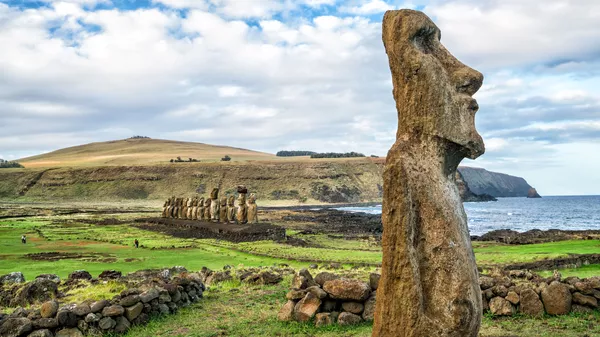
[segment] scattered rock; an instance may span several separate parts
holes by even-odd
[[[91,311],[91,310],[90,306],[86,303],[81,303],[72,309],[72,312],[76,314],[78,316],[84,316],[88,315]]]
[[[147,303],[159,297],[159,292],[156,288],[152,288],[148,290],[139,295],[140,296],[140,300],[144,303]]]
[[[371,321],[374,319],[374,315],[376,303],[376,293],[372,293],[368,300],[365,302],[364,306],[364,310],[362,316],[362,318],[366,321]]]
[[[528,288],[521,291],[520,300],[520,305],[519,309],[523,314],[536,317],[541,317],[544,313],[544,306],[537,293],[533,290]]]
[[[123,298],[119,302],[121,306],[126,307],[131,306],[139,302],[140,302],[140,296],[138,295],[131,295]]]
[[[293,289],[286,294],[286,298],[289,300],[299,300],[303,298],[306,295],[307,291],[306,289],[302,290],[295,290]]]
[[[36,276],[35,280],[36,279],[43,279],[51,281],[56,283],[59,284],[61,280],[59,276],[55,274],[43,274]]]
[[[594,312],[594,309],[590,308],[590,307],[577,304],[573,304],[572,307],[571,312],[581,314],[590,314]]]
[[[334,323],[331,313],[327,312],[322,313],[316,314],[315,319],[315,325],[316,327],[320,327],[330,325]]]
[[[480,278],[479,276],[479,281],[480,287],[482,291],[493,287],[495,286],[495,280],[491,277],[485,276],[481,276]]]
[[[81,331],[77,328],[66,328],[68,329],[63,329],[57,332],[55,336],[56,337],[83,337],[83,335]]]
[[[364,308],[364,304],[357,302],[345,302],[343,303],[342,304],[342,308],[344,311],[359,315],[363,312]]]
[[[588,306],[593,308],[597,308],[598,306],[598,302],[596,298],[591,296],[584,295],[578,292],[576,292],[572,294],[572,301],[575,303],[582,305]]]
[[[116,318],[116,324],[114,328],[115,333],[124,333],[128,331],[130,329],[131,325],[129,321],[124,317],[122,316],[120,316]]]
[[[312,294],[314,295],[320,299],[325,299],[323,298],[327,297],[327,292],[326,292],[323,290],[317,285],[306,288],[308,289],[305,290],[308,292],[314,293]]]
[[[58,321],[56,318],[52,317],[50,318],[41,318],[33,321],[33,327],[36,329],[51,329],[55,328],[59,326]]]
[[[367,299],[371,293],[371,289],[369,285],[363,282],[357,280],[349,279],[337,279],[325,282],[323,288],[331,297],[335,299],[346,300],[363,301]]]
[[[16,295],[12,302],[13,306],[19,305],[24,306],[35,303],[40,302],[48,301],[56,297],[58,291],[57,285],[55,282],[45,279],[36,279],[23,286]]]
[[[317,274],[315,278],[314,279],[315,282],[322,287],[326,281],[328,281],[337,279],[341,278],[337,275],[332,273],[326,272],[322,272],[318,274]]]
[[[109,330],[115,327],[116,325],[116,321],[109,317],[104,317],[99,321],[98,326],[103,330]]]
[[[43,330],[38,330],[34,331],[28,335],[26,336],[29,337],[54,337],[54,335],[50,330],[46,329],[41,329]]]
[[[370,282],[370,286],[373,291],[377,290],[379,282],[381,275],[376,273],[371,273],[370,276],[369,280]]]
[[[130,307],[126,308],[125,309],[125,316],[129,321],[133,321],[135,319],[142,313],[143,308],[143,304],[138,302],[138,303]]]
[[[278,320],[283,321],[289,321],[293,320],[294,316],[293,315],[296,302],[292,301],[293,300],[288,300],[280,310],[278,314]]]
[[[111,317],[118,316],[123,314],[125,310],[124,309],[121,305],[111,305],[113,306],[105,307],[102,311],[102,315],[105,317]]]
[[[572,301],[572,296],[567,286],[566,285],[555,281],[550,284],[549,286],[542,290],[541,294],[541,298],[546,312],[551,315],[560,315],[567,314],[570,312]]]
[[[101,318],[101,316],[97,314],[93,313],[89,313],[85,318],[85,322],[89,324],[89,323],[93,323],[98,322]]]
[[[57,301],[47,301],[42,304],[40,310],[40,314],[42,318],[48,318],[55,317],[58,311],[59,305]]]
[[[303,322],[309,321],[317,312],[321,304],[321,300],[311,292],[308,292],[305,297],[296,304],[294,310],[294,317],[296,321]]]
[[[516,292],[512,291],[509,291],[506,297],[506,301],[507,300],[513,304],[513,305],[517,305],[519,302],[519,296]]]
[[[122,277],[122,273],[120,271],[112,270],[104,270],[98,277],[99,279],[104,280],[111,280],[118,279]]]
[[[92,279],[92,275],[88,272],[84,270],[78,270],[69,274],[68,279],[69,280],[90,280]]]
[[[510,302],[503,298],[498,296],[491,299],[489,303],[490,310],[493,315],[498,316],[509,316],[513,314],[514,314],[515,309],[514,308]]]
[[[4,275],[0,276],[0,284],[5,284],[3,285],[18,283],[24,283],[25,279],[24,275],[20,272],[11,272],[11,273]]]
[[[78,317],[72,312],[69,310],[61,310],[63,309],[59,310],[56,317],[58,322],[59,326],[63,326],[69,328],[78,326],[77,325]]]
[[[231,276],[230,271],[227,271],[223,272],[214,272],[207,277],[205,283],[209,285],[210,285],[226,281],[229,281],[233,279],[232,274]]]
[[[105,300],[101,300],[93,303],[92,304],[90,307],[92,313],[96,313],[101,312],[104,308],[110,304],[109,301]]]
[[[33,327],[31,320],[24,318],[7,318],[4,322],[0,327],[0,336],[7,337],[18,337],[32,331]]]
[[[343,326],[346,325],[354,325],[360,323],[363,319],[358,315],[347,312],[343,312],[341,313],[340,313],[337,319],[338,324]]]

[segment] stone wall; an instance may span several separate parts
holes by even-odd
[[[67,304],[61,305],[57,299],[52,299],[30,309],[18,308],[10,315],[0,314],[0,336],[7,337],[20,337],[24,336],[35,337],[73,337],[91,334],[98,335],[111,333],[120,334],[127,332],[132,325],[142,325],[147,323],[151,318],[174,313],[179,309],[199,300],[203,295],[205,288],[200,274],[183,272],[173,277],[167,268],[159,273],[150,271],[135,272],[134,278],[146,280],[143,284],[131,286],[109,300],[98,300],[92,299],[76,304]],[[78,270],[77,274],[89,275],[89,273]],[[30,284],[37,284],[33,280]]]
[[[600,298],[600,277],[581,279],[577,277],[562,278],[559,272],[555,272],[553,277],[545,278],[526,270],[513,270],[511,271],[496,271],[493,276],[483,275],[479,278],[484,310],[495,316],[509,316],[517,314],[539,317],[545,314],[554,315],[562,315],[570,313],[587,313],[597,309]],[[293,278],[290,291],[286,295],[287,301],[278,313],[278,319],[282,321],[314,322],[317,327],[332,324],[348,325],[373,320],[377,291],[380,274],[371,273],[369,282],[345,278],[339,275],[323,271],[314,277],[306,269],[302,269]]]

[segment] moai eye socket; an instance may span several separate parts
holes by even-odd
[[[439,30],[432,26],[427,25],[422,27],[416,31],[412,38],[413,42],[417,49],[426,54],[430,54],[434,52],[439,42],[440,38]]]

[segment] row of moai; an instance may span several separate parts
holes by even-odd
[[[209,198],[198,197],[186,198],[171,197],[163,205],[162,217],[167,218],[208,221],[224,223],[236,223],[240,224],[253,223],[258,223],[256,197],[253,192],[246,198],[248,191],[245,186],[241,185],[237,187],[238,197],[236,203],[236,199],[233,195],[219,197],[219,189],[215,187],[212,191]]]

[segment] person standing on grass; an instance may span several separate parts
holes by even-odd
[[[135,248],[138,248],[139,246],[139,241],[136,239],[135,238],[134,245],[135,243]]]
[[[26,244],[26,236],[24,235],[23,234],[21,238],[22,244]]]

